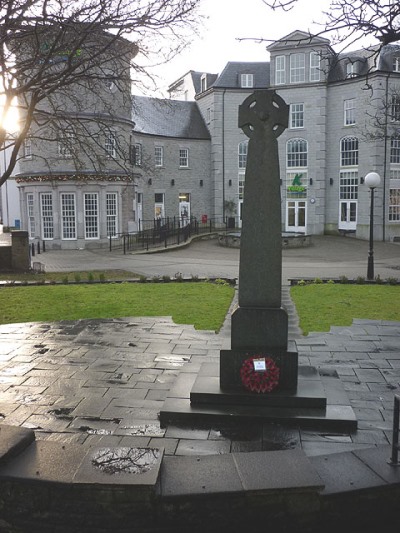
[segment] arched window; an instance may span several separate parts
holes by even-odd
[[[355,137],[346,137],[341,140],[340,149],[340,157],[341,157],[340,161],[342,167],[353,166],[358,166],[358,139]]]
[[[243,141],[239,143],[238,148],[238,169],[242,169],[246,168],[247,159],[248,141]]]
[[[308,144],[306,140],[302,139],[292,139],[287,142],[287,168],[294,168],[307,167],[308,157]]]

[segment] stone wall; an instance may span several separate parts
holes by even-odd
[[[0,271],[10,271],[25,272],[30,269],[30,253],[28,232],[18,230],[11,232],[11,245],[0,246]]]

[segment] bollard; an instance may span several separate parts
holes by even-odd
[[[35,247],[33,242],[31,245],[31,255],[34,256],[35,256]]]
[[[39,256],[41,252],[40,251],[40,243],[38,240],[37,245],[37,252]]]
[[[45,247],[45,241],[43,241],[42,246],[42,250],[44,254],[46,250]]]

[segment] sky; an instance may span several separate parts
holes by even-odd
[[[228,61],[269,61],[269,55],[265,48],[269,43],[250,40],[248,38],[276,40],[296,30],[311,31],[315,32],[322,29],[313,22],[321,22],[323,18],[322,12],[329,7],[330,0],[299,0],[296,6],[288,12],[278,11],[273,11],[260,0],[201,0],[201,10],[208,18],[201,33],[200,37],[195,37],[191,46],[165,66],[159,67],[153,71],[162,78],[164,89],[171,83],[190,70],[220,74]],[[240,37],[246,40],[239,41]]]

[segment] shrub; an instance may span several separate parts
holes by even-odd
[[[183,280],[183,275],[179,272],[178,271],[175,275],[175,281],[180,282],[184,281]]]
[[[79,273],[75,273],[74,276],[74,278],[75,282],[79,283],[81,281],[81,277]]]
[[[315,284],[322,284],[323,282],[321,278],[316,277],[313,282]]]
[[[62,283],[64,284],[68,284],[69,281],[68,276],[64,276],[62,279]]]
[[[343,275],[339,277],[339,279],[340,283],[344,284],[348,283],[349,280],[348,280],[347,276]]]
[[[143,275],[140,275],[139,278],[139,282],[142,283],[146,283],[147,279],[147,277]]]
[[[335,284],[335,281],[331,279],[330,279],[325,283],[330,284]]]
[[[89,272],[88,275],[88,282],[90,282],[90,283],[94,281],[94,276],[92,272]]]
[[[356,279],[356,283],[359,284],[364,284],[365,282],[365,277],[363,276],[358,276]]]
[[[302,279],[303,280],[299,280],[297,283],[297,285],[302,286],[306,285],[306,281]]]
[[[167,283],[171,281],[171,279],[169,275],[163,275],[162,278],[163,282]]]
[[[227,281],[221,278],[216,278],[214,281],[215,284],[220,285],[229,285]]]
[[[391,285],[397,285],[398,281],[397,279],[398,278],[390,277],[386,279],[387,283]]]
[[[193,275],[192,273],[191,278],[191,279],[194,283],[195,282],[199,281],[199,279],[198,275]]]
[[[105,281],[105,275],[104,273],[100,273],[99,275],[99,279],[101,283],[104,283]]]
[[[375,280],[376,284],[382,284],[383,282],[383,281],[379,274],[376,277],[375,275]]]

